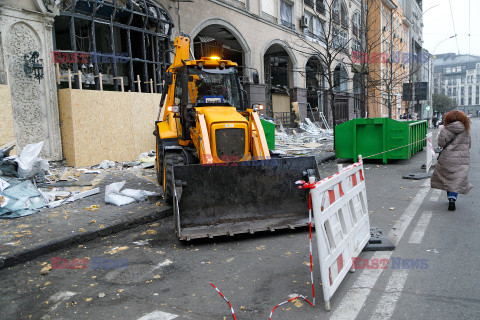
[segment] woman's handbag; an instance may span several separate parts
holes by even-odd
[[[439,159],[442,152],[444,150],[454,141],[458,134],[455,134],[445,145],[445,146],[438,151],[437,161]],[[436,151],[439,149],[435,150]]]

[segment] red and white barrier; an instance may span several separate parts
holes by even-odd
[[[319,264],[326,311],[330,310],[330,300],[352,265],[352,259],[358,256],[370,238],[370,229],[363,163],[360,156],[359,161],[341,170],[336,174],[320,181],[315,183],[304,184],[304,187],[310,189],[319,257]]]
[[[426,170],[427,174],[429,172],[432,165],[433,158],[436,156],[433,146],[432,141],[432,133],[427,133],[426,137],[427,141],[426,156]]]

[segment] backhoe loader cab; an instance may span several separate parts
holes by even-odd
[[[307,193],[296,188],[294,182],[301,178],[302,172],[308,169],[317,169],[314,157],[271,159],[259,113],[263,106],[256,105],[249,108],[239,80],[236,63],[216,57],[189,60],[189,38],[181,36],[175,40],[175,59],[165,75],[166,93],[162,98],[163,107],[155,127],[157,160],[156,165],[157,178],[164,191],[166,202],[173,204],[177,234],[181,240],[264,230],[268,230],[305,225],[306,221],[304,215],[308,208],[306,200]]]

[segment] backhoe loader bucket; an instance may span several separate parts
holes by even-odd
[[[273,231],[280,229],[300,227],[308,225],[308,191],[297,188],[295,181],[305,179],[302,173],[308,169],[313,169],[318,179],[318,169],[315,157],[281,158],[277,159],[231,163],[227,165],[217,164],[212,166],[198,165],[174,166],[175,189],[174,196],[174,212],[177,234],[180,240],[186,240],[226,235],[233,235],[243,233],[251,233],[268,230]]]

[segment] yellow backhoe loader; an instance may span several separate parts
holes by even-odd
[[[228,235],[303,226],[307,224],[308,209],[307,192],[296,187],[295,181],[302,178],[302,173],[308,169],[318,171],[315,157],[280,158],[271,156],[260,117],[259,112],[263,107],[259,104],[247,108],[246,93],[240,85],[237,63],[216,57],[202,58],[198,60],[190,59],[190,39],[184,35],[175,39],[174,61],[164,74],[165,83],[159,118],[155,124],[156,148],[156,169],[158,181],[163,188],[165,200],[173,206],[177,236],[182,240]],[[258,82],[258,73],[254,79]]]

